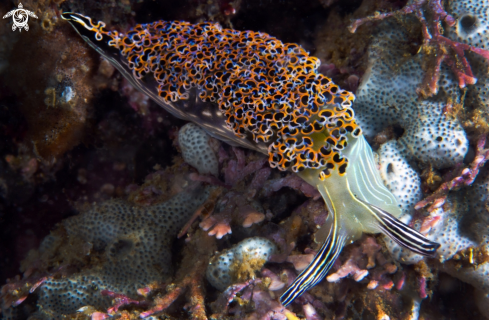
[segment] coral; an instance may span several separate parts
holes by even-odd
[[[209,196],[205,202],[196,210],[194,214],[181,229],[177,237],[180,238],[184,236],[188,231],[191,226],[196,220],[199,216],[203,216],[206,220],[214,210],[218,199],[222,193],[222,188],[213,188],[210,192]],[[226,230],[223,235],[231,231],[229,225],[225,224]],[[226,229],[229,228],[229,230]]]
[[[466,182],[470,184],[476,176],[480,166],[483,162],[486,152],[484,148],[485,138],[480,138],[476,156],[470,170],[466,168],[464,175],[444,183],[435,193],[421,202],[417,202],[422,196],[419,176],[399,154],[396,141],[389,141],[381,146],[380,153],[381,173],[387,186],[398,198],[403,207],[404,215],[400,218],[403,222],[407,223],[426,235],[428,239],[439,241],[441,246],[437,251],[437,258],[441,261],[450,260],[460,251],[475,245],[473,241],[462,234],[459,229],[461,217],[460,209],[453,204],[459,201],[452,197],[448,206],[443,206],[447,198],[448,191],[455,187],[459,187]],[[421,261],[423,257],[401,247],[391,240],[385,237],[386,246],[396,260],[410,265]],[[433,202],[426,215],[413,211],[423,207]],[[460,169],[456,172],[464,172]]]
[[[399,302],[400,296],[410,297],[410,291],[419,289],[406,284],[417,280],[420,276],[403,270],[394,260],[388,252],[383,252],[381,243],[371,236],[365,236],[361,239],[346,247],[341,254],[331,272],[327,277],[327,281],[335,282],[334,290],[352,290],[351,281],[359,282],[359,286],[355,287],[353,296],[371,299],[378,295],[383,296],[389,291],[393,291],[392,295],[397,298],[384,302],[391,308],[400,308]],[[303,205],[294,211],[291,217],[282,224],[286,229],[287,237],[292,238],[287,243],[294,239],[294,235],[306,234],[314,232],[304,228],[304,224],[309,220],[309,224],[318,225],[324,224],[320,220],[321,213],[315,207],[321,208],[321,203],[309,200],[307,206]],[[297,271],[301,271],[310,261],[315,252],[309,249],[305,249],[306,254],[295,254],[288,256],[286,261],[292,263]],[[310,291],[314,296],[326,303],[331,303],[331,299],[342,302],[341,293],[335,293],[332,298],[324,282]],[[289,281],[295,278],[294,273],[288,276]],[[351,275],[353,280],[346,280]],[[304,304],[304,300],[300,300],[300,304]],[[307,296],[306,301],[311,298]],[[303,221],[300,225],[299,221]],[[323,309],[319,308],[323,313]]]
[[[158,170],[146,176],[144,182],[141,186],[133,185],[126,187],[126,191],[129,195],[128,199],[133,202],[140,205],[150,205],[168,200],[171,197],[183,191],[185,185],[192,182],[187,168],[179,168],[168,168],[165,170]]]
[[[386,125],[399,125],[405,130],[398,142],[390,141],[380,147],[380,153],[400,159],[403,167],[402,172],[409,173],[416,186],[417,194],[403,207],[405,214],[400,219],[426,235],[428,239],[435,240],[441,244],[436,257],[439,263],[429,262],[437,268],[473,285],[480,290],[488,290],[484,286],[486,274],[484,259],[476,261],[476,252],[483,258],[483,239],[487,231],[482,226],[481,218],[469,213],[479,211],[470,207],[482,201],[475,197],[483,193],[471,192],[467,200],[463,194],[448,194],[473,183],[481,167],[486,161],[484,116],[479,120],[477,107],[485,107],[484,98],[486,82],[484,67],[487,63],[487,52],[478,49],[486,48],[484,32],[474,32],[472,36],[477,42],[471,40],[471,36],[462,33],[467,29],[481,31],[485,26],[485,19],[480,16],[486,7],[470,6],[469,1],[450,2],[449,12],[454,16],[446,15],[438,1],[412,1],[404,9],[414,10],[419,18],[423,18],[424,10],[435,12],[432,19],[433,24],[422,26],[425,39],[422,50],[413,56],[407,43],[412,35],[400,30],[386,30],[393,25],[384,23],[379,26],[380,30],[370,48],[370,65],[360,87],[355,111],[365,134],[372,138],[384,130]],[[408,264],[423,264],[422,257],[398,246],[391,240],[385,239],[386,245],[395,260]],[[429,163],[422,177],[427,186],[437,191],[416,205],[414,209],[427,207],[427,211],[413,211],[413,204],[419,200],[421,195],[420,180],[417,174],[410,166],[415,160]],[[476,143],[475,158],[467,168],[462,165],[463,157],[468,149],[468,144],[457,117],[464,121],[463,125],[476,136],[483,134]],[[429,295],[428,277],[423,273],[417,278],[419,298],[424,298]],[[461,95],[454,87],[450,70],[440,65],[445,60],[458,80],[459,87],[475,83],[476,77],[480,80]],[[441,181],[433,168],[453,167]],[[435,20],[448,18],[446,38],[440,32],[441,25]],[[368,20],[380,20],[393,14],[389,13],[355,22],[360,24]],[[437,147],[437,142],[449,141],[451,150]],[[396,74],[393,82],[384,81],[383,75]],[[465,58],[463,50],[475,51],[483,57],[468,53]],[[391,165],[392,178],[401,177]],[[417,78],[425,68],[426,72],[423,80]],[[463,114],[464,107],[474,109],[469,113]],[[387,168],[381,164],[381,171],[384,176]],[[395,185],[386,184],[396,194]],[[419,120],[408,123],[407,117]],[[421,94],[425,99],[419,99],[416,94]],[[376,107],[370,109],[368,102]],[[384,59],[376,63],[373,59]],[[379,85],[385,87],[376,91]],[[478,225],[469,229],[468,225]],[[428,122],[437,123],[437,127]],[[423,152],[418,152],[419,145]]]
[[[308,294],[300,298],[299,303],[303,305],[312,304],[320,315],[327,319],[328,310],[324,304],[330,305],[335,302],[335,314],[343,316],[348,313],[351,318],[367,318],[369,314],[389,316],[393,319],[398,319],[396,309],[406,313],[412,305],[413,309],[408,312],[414,315],[419,314],[419,309],[413,308],[420,305],[421,297],[425,298],[433,279],[433,275],[429,276],[429,268],[425,265],[414,270],[410,269],[404,269],[391,258],[389,253],[385,252],[375,238],[365,235],[361,240],[345,248],[335,264],[334,271],[328,275],[327,282],[323,282],[317,286]],[[289,280],[293,279],[294,275],[284,270]]]
[[[131,298],[125,294],[116,293],[106,290],[102,291],[102,295],[114,298],[106,312],[101,312],[90,306],[83,307],[78,310],[79,313],[91,316],[91,320],[98,319],[106,319],[112,317],[119,319],[134,319],[147,318],[154,319],[156,314],[157,315],[167,312],[170,306],[181,296],[187,294],[188,303],[183,308],[189,312],[191,319],[203,320],[207,319],[204,302],[205,290],[203,289],[204,285],[205,270],[210,256],[208,252],[216,247],[212,237],[207,237],[202,231],[198,231],[190,240],[189,245],[184,248],[181,266],[177,272],[175,282],[166,285],[162,283],[152,283],[144,287],[137,290],[138,296],[137,300]],[[119,309],[129,305],[137,306],[137,309],[130,312]]]
[[[417,97],[416,88],[421,82],[419,75],[422,71],[422,52],[411,57],[409,45],[409,39],[405,32],[388,24],[383,24],[380,31],[375,37],[369,49],[369,68],[363,78],[357,93],[357,99],[354,106],[357,120],[361,126],[366,137],[370,139],[390,125],[399,125],[404,129],[404,133],[398,140],[398,150],[409,161],[413,156],[416,160],[432,164],[436,168],[445,168],[460,163],[468,150],[468,143],[465,133],[457,119],[453,119],[445,113],[445,108],[450,98],[456,101],[461,98],[457,88],[453,86],[453,82],[447,69],[441,68],[440,92],[434,97],[422,100]]]
[[[396,197],[400,206],[403,210],[403,213],[409,213],[413,208],[415,203],[416,203],[422,198],[421,185],[421,181],[417,173],[400,153],[397,141],[391,140],[381,145],[379,151],[380,173],[383,181],[386,186]]]
[[[462,43],[483,48],[488,47],[488,40],[487,31],[489,26],[488,24],[487,13],[489,9],[489,5],[484,2],[476,2],[472,0],[462,0],[455,2],[450,2],[448,8],[448,9],[455,23],[451,24],[447,29],[447,36],[453,40],[457,40]]]
[[[446,262],[440,266],[440,270],[446,272],[451,275],[465,282],[470,284],[479,290],[487,294],[489,291],[489,283],[488,279],[489,273],[489,264],[487,261],[488,254],[487,251],[482,254],[485,256],[485,261],[480,262],[474,261],[459,261],[463,259],[454,259]],[[469,256],[470,255],[466,254],[463,260],[469,260]]]
[[[363,214],[364,208],[358,205],[354,194],[361,195],[361,200],[391,212],[394,218],[401,215],[394,196],[382,185],[374,164],[372,152],[356,124],[351,106],[353,95],[335,85],[327,78],[318,73],[319,61],[294,44],[285,44],[266,34],[249,31],[239,32],[208,23],[194,24],[176,21],[170,22],[162,21],[136,26],[126,34],[115,31],[107,31],[103,22],[96,23],[86,16],[68,12],[61,15],[81,34],[92,34],[84,39],[97,48],[96,41],[102,41],[97,51],[108,58],[116,52],[124,63],[110,60],[132,82],[168,111],[183,119],[196,121],[214,135],[238,145],[244,145],[263,152],[266,145],[270,167],[299,173],[308,183],[318,187],[325,199],[341,220],[334,223],[334,231],[341,225],[349,240],[356,240],[364,232],[378,232],[373,216]],[[281,298],[282,303],[289,304],[300,292],[293,288],[301,281],[310,282],[302,291],[306,290],[323,277],[311,281],[302,274]],[[439,245],[433,242],[425,242],[420,233],[412,233],[423,246],[407,246],[425,255],[431,255]],[[320,265],[326,273],[337,256],[329,253],[340,251],[345,243],[339,239],[329,242],[335,250],[325,250],[325,259],[331,261]],[[231,230],[228,222],[216,224],[212,220],[208,228],[217,225],[210,233],[224,235]],[[388,228],[380,228],[403,244],[404,239],[397,233],[388,233]],[[244,221],[246,226],[262,219],[249,216],[251,221]],[[237,154],[236,166],[243,167],[242,157]],[[193,108],[188,109],[197,94],[200,99]],[[340,189],[348,189],[349,200],[342,195]],[[342,201],[336,207],[333,201]],[[341,236],[333,232],[336,238]],[[309,268],[315,268],[312,262]]]
[[[463,247],[459,248],[456,254],[450,257],[451,259],[439,265],[440,270],[448,273],[454,277],[472,285],[478,293],[479,299],[489,293],[489,246],[488,201],[488,176],[486,169],[477,179],[473,187],[461,194],[458,207],[458,219],[457,223],[452,223],[453,227],[457,229],[460,238],[467,237],[468,244]],[[486,308],[479,306],[482,313]],[[455,243],[454,239],[448,239],[451,243]],[[449,196],[449,200],[454,196]]]
[[[359,268],[356,261],[353,260],[355,256],[360,256],[352,251],[352,256],[335,272],[328,275],[326,279],[330,282],[335,282],[342,278],[352,275],[355,281],[360,281],[364,279],[364,277],[368,275],[368,270]]]
[[[437,259],[442,262],[452,260],[442,265],[450,270],[450,266],[455,258],[460,252],[481,246],[485,246],[489,238],[485,225],[485,210],[484,205],[486,196],[485,173],[481,176],[482,182],[478,182],[473,188],[467,191],[468,195],[460,194],[447,194],[451,190],[466,185],[471,185],[477,175],[479,168],[486,156],[487,151],[483,148],[485,144],[485,137],[481,137],[478,143],[476,156],[470,168],[459,169],[455,171],[463,174],[443,183],[440,188],[432,195],[415,205],[420,208],[429,204],[433,203],[428,209],[428,215],[412,215],[406,214],[403,219],[415,226],[430,239],[436,239],[442,244],[437,253]],[[421,260],[421,256],[409,252],[391,241],[386,240],[387,247],[396,259],[405,263],[415,263]],[[452,274],[458,277],[454,270]]]
[[[428,239],[439,241],[441,245],[437,252],[437,258],[441,261],[451,259],[456,253],[476,244],[461,233],[458,226],[460,222],[460,209],[452,204],[459,201],[452,197],[448,206],[444,206],[449,189],[449,185],[458,186],[475,178],[482,156],[487,151],[481,150],[486,140],[481,138],[477,155],[472,166],[473,170],[467,170],[465,177],[459,177],[444,183],[434,194],[417,203],[422,195],[420,188],[420,177],[398,153],[395,141],[391,141],[381,146],[381,172],[389,177],[389,180],[385,180],[387,187],[398,197],[403,207],[403,215],[400,220],[414,227],[422,233],[426,235]],[[401,247],[390,239],[384,237],[388,249],[396,260],[410,265],[421,261],[423,257]],[[428,204],[433,201],[435,202],[429,209],[427,215],[414,211]],[[397,190],[398,183],[404,184],[406,180],[411,182],[411,188]],[[388,175],[383,161],[394,164]],[[461,182],[453,185],[452,181]],[[405,194],[402,198],[398,196]]]
[[[231,225],[235,225],[248,228],[255,224],[262,222],[265,218],[265,213],[259,201],[254,199],[257,195],[270,174],[270,168],[261,168],[266,162],[266,158],[260,158],[254,161],[254,156],[249,158],[248,165],[244,151],[238,148],[232,148],[237,160],[229,159],[226,151],[221,150],[221,160],[224,156],[228,160],[224,170],[224,177],[227,184],[224,184],[215,178],[210,179],[203,176],[190,175],[189,177],[195,181],[204,181],[224,188],[215,188],[212,192],[208,200],[194,215],[181,230],[179,237],[183,236],[187,232],[194,221],[200,216],[203,216],[199,226],[211,236],[215,236],[220,239],[227,234],[232,234]],[[242,190],[244,179],[252,173],[255,173],[245,192],[237,190]],[[231,190],[224,192],[225,188],[229,190],[231,184],[233,187]],[[211,152],[209,146],[206,147]]]
[[[229,188],[230,184],[234,188],[227,192],[223,192],[223,189],[215,189],[206,206],[202,211],[197,212],[187,224],[180,234],[183,235],[195,219],[202,214],[203,218],[199,225],[203,230],[208,231],[209,236],[215,236],[220,239],[227,234],[232,234],[231,225],[237,225],[248,228],[255,224],[262,222],[265,218],[265,213],[260,203],[255,198],[268,178],[270,174],[270,168],[261,168],[266,162],[266,158],[259,158],[259,160],[251,160],[247,162],[244,151],[238,148],[232,148],[236,156],[236,160],[230,159],[224,169],[224,177],[227,185],[222,185],[221,181],[209,181],[209,182]],[[255,173],[250,183],[244,192],[240,191],[243,186],[242,181],[251,173]],[[227,152],[222,151],[221,157]],[[226,159],[230,158],[226,154]]]
[[[415,209],[420,209],[426,207],[429,203],[431,206],[427,209],[430,213],[437,208],[441,207],[445,202],[447,195],[450,190],[456,190],[461,187],[471,185],[479,172],[480,167],[482,167],[489,158],[489,149],[485,149],[486,140],[486,136],[482,136],[477,142],[475,157],[470,166],[470,167],[461,169],[461,163],[454,171],[459,173],[451,172],[450,177],[444,180],[448,180],[441,185],[433,194],[416,204]]]
[[[477,80],[474,76],[470,65],[463,51],[470,51],[476,53],[489,60],[489,51],[478,47],[455,41],[443,36],[442,21],[452,28],[457,22],[452,16],[445,11],[441,0],[413,0],[400,10],[392,12],[371,16],[354,21],[350,27],[350,31],[354,33],[359,26],[369,21],[382,20],[389,17],[405,15],[413,13],[422,25],[422,30],[424,42],[422,48],[425,55],[426,63],[428,71],[425,74],[423,81],[419,86],[419,93],[426,97],[437,94],[441,73],[441,65],[444,61],[456,76],[458,80],[459,87],[463,88],[468,84],[474,84]],[[466,3],[451,5],[457,8],[469,6],[470,0]],[[459,20],[457,30],[460,31],[463,21]],[[465,23],[471,23],[473,19],[469,17],[469,20],[465,19]],[[426,17],[427,11],[430,16],[428,21]]]
[[[19,305],[27,299],[28,295],[35,292],[37,288],[45,282],[48,278],[48,276],[36,277],[27,277],[21,280],[18,275],[14,281],[9,280],[6,284],[2,286],[1,291],[1,295],[2,307],[1,305],[2,310],[6,310],[11,307],[15,307]]]
[[[179,145],[182,151],[182,155],[185,161],[197,169],[200,174],[211,174],[217,177],[219,173],[219,166],[217,157],[209,144],[210,137],[207,134],[203,129],[192,123],[188,123],[179,130],[178,137]]]
[[[414,218],[409,215],[402,216],[405,222],[410,222],[410,224],[416,226],[429,239],[440,241],[441,246],[437,251],[436,257],[441,261],[452,259],[460,250],[466,249],[475,245],[473,241],[460,232],[460,212],[452,208],[448,207],[447,209],[438,209],[427,216],[419,218]],[[387,247],[395,259],[406,264],[413,264],[417,263],[423,259],[423,257],[401,247],[389,239],[385,239]]]
[[[277,247],[273,242],[265,238],[257,237],[252,237],[244,240],[229,249],[227,249],[213,257],[208,265],[206,273],[207,280],[218,290],[223,291],[232,284],[255,278],[255,273],[258,272],[273,254],[277,253]]]
[[[40,253],[62,263],[67,257],[65,250],[69,250],[70,242],[77,241],[85,246],[85,251],[70,253],[90,259],[91,263],[80,272],[61,278],[48,278],[40,285],[38,302],[44,316],[50,318],[74,313],[83,306],[90,305],[99,310],[110,307],[110,295],[101,294],[104,290],[117,294],[122,294],[132,299],[137,299],[137,290],[171,275],[171,244],[176,233],[186,220],[207,197],[207,193],[201,186],[180,193],[166,202],[148,207],[136,207],[124,201],[112,200],[101,204],[88,211],[63,221],[59,229],[46,238],[40,248]],[[68,244],[63,244],[63,236],[68,238]]]
[[[463,1],[449,2],[449,11],[456,22],[447,28],[447,37],[451,39],[465,44],[483,49],[489,48],[489,38],[487,34],[488,25],[487,14],[489,6],[486,2],[476,2],[469,0],[461,0]],[[483,57],[478,55],[469,55],[468,59],[473,67],[473,69],[477,82],[467,94],[467,99],[470,103],[472,99],[478,105],[487,110],[488,82],[487,74],[486,70],[489,65],[489,61]]]
[[[487,35],[488,24],[487,15],[489,8],[488,2],[479,2],[475,5],[474,1],[466,0],[450,2],[448,8],[455,20],[455,24],[446,29],[448,38],[469,45],[485,49],[489,48],[489,38]],[[489,101],[487,97],[489,96],[489,80],[487,70],[489,67],[489,61],[477,54],[468,55],[468,59],[473,68],[474,75],[478,80],[467,92],[465,102],[466,110],[472,109],[470,113],[466,111],[466,127],[475,131],[475,135],[483,134],[487,134],[489,131],[487,123],[487,112],[489,105]]]

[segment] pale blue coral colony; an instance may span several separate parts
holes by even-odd
[[[419,166],[428,163],[438,169],[449,168],[463,161],[469,149],[469,142],[460,122],[446,114],[445,103],[449,100],[476,105],[485,112],[489,111],[489,92],[488,61],[474,54],[467,55],[478,81],[463,93],[450,69],[444,65],[440,71],[439,92],[430,98],[419,98],[417,91],[422,81],[423,53],[412,55],[408,50],[408,40],[404,31],[395,27],[395,21],[386,20],[380,23],[369,48],[369,59],[367,71],[361,80],[353,107],[357,121],[367,139],[371,140],[390,125],[398,125],[405,131],[398,139],[384,142],[377,151],[377,163],[381,178],[387,188],[396,198],[402,210],[401,222],[410,223],[415,214],[414,205],[423,198]],[[72,314],[85,305],[94,305],[98,308],[110,307],[110,299],[95,295],[87,283],[96,283],[100,288],[135,296],[138,288],[158,279],[160,270],[154,267],[169,263],[171,255],[168,249],[173,240],[165,234],[175,234],[195,210],[207,197],[209,190],[199,189],[178,195],[167,202],[143,210],[130,207],[126,202],[111,201],[78,216],[66,220],[62,223],[68,234],[79,237],[97,246],[114,246],[113,256],[107,256],[108,263],[99,270],[90,270],[60,280],[50,279],[39,289],[39,306],[52,315]],[[482,173],[471,189],[451,194],[446,202],[456,205],[436,209],[436,215],[443,219],[426,233],[427,238],[441,244],[436,256],[440,263],[439,268],[476,288],[480,308],[483,313],[485,304],[489,305],[489,268],[487,263],[477,267],[461,268],[443,262],[451,259],[461,250],[483,246],[489,251],[489,216],[487,211],[489,175]],[[488,18],[489,8],[488,1],[460,0],[450,2],[449,12],[456,19],[456,24],[445,31],[450,39],[482,48],[489,48]],[[207,272],[208,281],[221,292],[232,283],[229,268],[243,246],[249,246],[267,259],[279,250],[271,240],[256,237],[247,239],[239,245],[216,253]],[[216,154],[208,144],[209,136],[197,126],[187,125],[180,133],[180,145],[184,159],[202,174],[218,175],[218,162]],[[385,236],[387,248],[394,258],[405,265],[417,263],[425,258],[401,247]],[[50,236],[45,239],[40,250],[47,250],[56,240]],[[122,250],[129,250],[132,254],[119,262],[116,254]],[[147,259],[147,255],[156,251],[164,254]],[[60,300],[75,301],[68,307]]]

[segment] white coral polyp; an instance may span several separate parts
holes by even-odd
[[[263,259],[264,262],[268,261],[271,255],[277,252],[277,246],[270,240],[260,237],[252,237],[244,240],[229,249],[228,248],[212,258],[207,268],[206,277],[213,287],[221,291],[223,291],[229,286],[233,284],[237,279],[235,279],[235,270],[232,270],[242,263],[246,263],[251,259]]]
[[[219,172],[218,161],[216,155],[209,144],[210,138],[206,132],[201,128],[199,126],[192,123],[188,123],[181,128],[178,135],[178,139],[184,160],[189,164],[198,170],[199,174],[211,174],[217,177]]]

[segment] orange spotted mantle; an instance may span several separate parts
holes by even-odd
[[[103,22],[95,24],[90,20],[92,31],[96,33],[96,39],[101,40],[105,35],[110,37],[109,45],[120,51],[136,78],[152,77],[156,80],[159,96],[167,102],[188,99],[190,88],[197,87],[201,100],[215,102],[225,116],[228,127],[239,137],[267,143],[270,166],[299,172],[306,168],[320,169],[320,180],[326,179],[336,168],[341,176],[345,174],[347,160],[341,152],[347,145],[347,140],[358,137],[361,132],[354,119],[354,111],[350,108],[355,95],[347,91],[342,90],[329,79],[317,71],[320,64],[318,59],[311,56],[297,44],[285,44],[266,33],[223,29],[219,24],[207,23],[192,24],[179,21],[168,22],[162,21],[137,25],[126,34],[105,30]]]

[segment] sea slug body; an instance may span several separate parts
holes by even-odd
[[[342,90],[328,78],[318,72],[319,60],[311,56],[297,44],[285,44],[266,33],[225,29],[218,24],[157,21],[149,24],[137,25],[126,34],[106,30],[103,22],[94,23],[90,18],[76,13],[63,13],[62,18],[70,22],[77,32],[96,50],[115,66],[133,85],[175,116],[196,123],[214,137],[231,144],[250,148],[268,155],[270,167],[294,172],[319,190],[329,210],[328,220],[318,233],[317,240],[324,243],[313,261],[297,278],[281,297],[282,304],[286,306],[325,277],[345,244],[360,238],[363,232],[385,234],[401,245],[423,255],[433,256],[439,245],[429,240],[397,219],[402,212],[395,197],[383,184],[375,164],[372,151],[355,120],[352,104],[354,97],[352,93]]]

